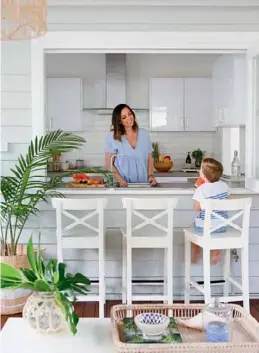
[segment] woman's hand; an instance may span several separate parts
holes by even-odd
[[[150,185],[153,186],[157,185],[157,182],[153,175],[150,175],[148,180],[149,180]]]
[[[120,178],[119,181],[120,186],[123,187],[127,187],[128,185],[127,181],[122,178]]]

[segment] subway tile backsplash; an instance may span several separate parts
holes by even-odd
[[[173,171],[184,167],[187,152],[199,148],[206,151],[206,155],[211,156],[218,155],[217,151],[216,134],[215,132],[150,132],[150,135],[152,142],[159,142],[160,151],[162,155],[170,155],[174,163]],[[73,161],[79,157],[85,160],[85,166],[104,166],[105,162],[105,143],[107,134],[110,130],[111,122],[111,117],[108,115],[98,115],[97,112],[91,112],[83,111],[83,127],[84,131],[77,134],[85,138],[86,143],[82,149],[78,151],[64,154],[63,159]],[[149,116],[148,112],[137,112],[136,117],[140,127],[148,130],[149,124]]]

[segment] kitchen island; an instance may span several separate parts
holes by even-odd
[[[63,188],[58,190],[66,197],[80,199],[85,198],[108,197],[108,205],[104,215],[104,223],[107,228],[106,243],[106,267],[107,299],[121,299],[121,256],[122,240],[120,229],[125,227],[126,222],[125,211],[122,207],[121,197],[143,197],[152,198],[175,197],[179,199],[174,215],[174,298],[182,301],[184,292],[184,243],[183,228],[188,227],[192,224],[196,214],[193,208],[192,196],[194,192],[193,181],[188,180],[187,182],[163,183],[158,187],[138,188],[85,188],[80,189],[72,188]],[[259,196],[245,189],[242,182],[229,184],[230,188],[231,198],[253,197],[250,225],[250,269],[250,294],[252,298],[259,298],[259,275],[258,271],[259,265]],[[40,207],[40,217],[31,217],[22,234],[21,241],[25,244],[32,232],[36,242],[39,230],[42,234],[42,247],[46,248],[46,257],[56,257],[56,217],[55,212],[51,205],[43,203]],[[163,268],[162,253],[161,249],[135,249],[133,253],[133,273],[134,279],[142,279],[157,280],[162,278]],[[68,270],[83,272],[92,279],[97,278],[98,270],[98,255],[96,251],[86,250],[72,250],[66,249],[64,253],[64,259],[68,266]],[[134,293],[160,294],[161,286],[134,286]],[[222,279],[222,263],[212,266],[212,280]],[[201,279],[202,269],[201,264],[193,265],[192,274],[197,281]],[[240,261],[235,262],[233,258],[232,267],[235,279],[240,280]],[[213,287],[213,292],[220,293],[222,287]],[[201,299],[197,292],[193,291],[193,299]],[[161,217],[161,224],[165,220]]]

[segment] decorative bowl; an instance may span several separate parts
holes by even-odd
[[[173,160],[164,162],[154,161],[154,168],[159,172],[167,172],[171,169],[173,165],[173,161],[171,161]]]
[[[142,334],[151,335],[158,335],[164,332],[167,328],[170,322],[169,318],[166,316],[162,314],[158,313],[144,313],[137,315],[134,319],[134,321],[139,330],[140,330],[144,333]]]

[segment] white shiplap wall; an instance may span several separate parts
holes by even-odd
[[[134,108],[143,108],[148,109],[149,105],[149,79],[152,77],[211,77],[213,63],[217,57],[216,55],[159,55],[151,54],[147,55],[129,54],[126,59],[126,81],[127,103]],[[83,81],[83,97],[84,107],[90,108],[97,107],[103,107],[105,103],[105,56],[101,54],[60,54],[56,55],[48,55],[46,63],[48,77],[82,77]],[[105,140],[111,124],[111,118],[109,115],[101,116],[93,112],[83,111],[83,119],[84,133],[80,134],[85,138],[87,142],[82,151],[63,155],[64,160],[74,160],[79,157],[83,158],[88,166],[104,166],[104,160]],[[153,132],[150,133],[152,141],[158,141],[162,153],[171,155],[174,162],[174,168],[179,168],[184,165],[187,152],[199,148],[206,150],[208,155],[212,155],[212,147],[214,132],[204,132],[200,133],[194,132]],[[138,112],[137,117],[140,127],[147,129],[149,128],[149,117],[148,112]]]
[[[30,61],[30,41],[23,41],[19,42],[1,42],[2,55],[1,78],[1,152],[0,156],[1,160],[1,175],[7,175],[11,166],[15,163],[19,154],[27,150],[27,144],[31,139],[32,134],[31,123],[31,100],[30,77],[31,68]]]

